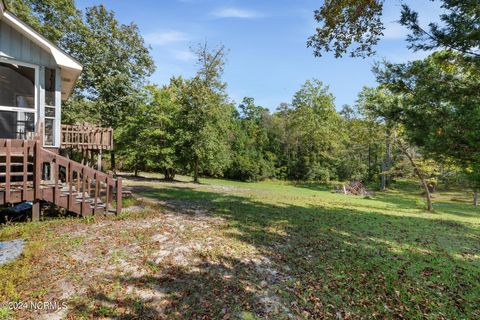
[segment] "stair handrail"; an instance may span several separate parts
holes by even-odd
[[[43,146],[43,124],[39,121],[34,139],[29,140],[13,139],[0,139],[0,152],[4,153],[5,161],[5,173],[0,173],[0,176],[5,176],[5,191],[1,194],[0,203],[8,203],[26,201],[33,201],[32,220],[38,220],[40,216],[40,201],[47,201],[55,204],[82,215],[95,214],[99,211],[107,212],[114,211],[117,215],[122,211],[122,178],[115,178],[111,175],[94,169],[63,156]],[[65,168],[65,184],[60,180],[61,169]],[[17,181],[16,176],[23,176],[22,181]],[[116,204],[114,207],[114,191],[116,191]],[[23,166],[23,171],[15,168],[19,166]]]
[[[60,166],[66,167],[65,168],[66,181],[69,188],[69,196],[73,197],[73,172],[77,172],[77,185],[76,190],[77,194],[81,189],[81,211],[84,213],[86,204],[86,191],[90,197],[90,188],[93,180],[95,186],[94,189],[94,212],[97,208],[98,200],[98,196],[100,192],[100,183],[102,182],[106,184],[105,211],[108,211],[113,201],[113,191],[115,188],[116,194],[116,205],[114,210],[117,215],[122,211],[122,179],[112,177],[112,176],[57,154],[44,148],[40,148],[40,154],[39,158],[42,166],[46,162],[50,163],[50,167],[54,163],[54,188],[55,192],[54,195],[58,203],[58,198],[60,193],[58,175]],[[69,209],[71,209],[71,199],[69,199]],[[80,183],[80,175],[80,174],[82,180]]]

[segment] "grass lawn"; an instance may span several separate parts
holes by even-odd
[[[151,177],[140,179],[127,179],[124,183],[143,199],[133,201],[121,216],[98,219],[59,219],[35,223],[24,223],[0,227],[0,240],[22,238],[27,240],[26,252],[19,260],[0,267],[0,301],[59,301],[67,303],[69,309],[57,310],[55,316],[74,318],[173,318],[242,319],[325,318],[350,319],[363,318],[454,319],[480,319],[480,209],[472,208],[469,194],[451,191],[434,194],[435,213],[426,213],[422,208],[417,185],[399,181],[390,192],[378,193],[372,199],[331,193],[329,187],[313,184],[295,184],[276,182],[246,183],[204,178],[199,185],[187,182],[166,183]],[[54,311],[10,310],[0,307],[0,318],[26,318]]]

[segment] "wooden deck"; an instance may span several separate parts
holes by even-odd
[[[80,150],[90,150],[92,151],[113,150],[113,128],[107,128],[95,127],[87,125],[62,125],[61,130],[61,148],[65,149],[68,148],[74,148]]]
[[[31,201],[35,202],[33,218],[38,219],[38,213],[35,209],[39,201],[46,201],[83,216],[112,213],[120,213],[122,206],[122,179],[116,179],[102,172],[98,171],[59,155],[42,147],[42,142],[38,140],[22,140],[0,139],[0,205],[17,203],[25,201]]]

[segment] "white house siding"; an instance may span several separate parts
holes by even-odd
[[[57,65],[52,55],[44,50],[8,25],[4,22],[0,20],[0,57],[5,57],[24,62],[46,67],[56,69]]]
[[[15,63],[15,62],[35,65],[38,67],[37,84],[37,120],[43,121],[45,114],[45,67],[56,70],[56,110],[55,146],[58,147],[60,140],[61,102],[61,75],[60,70],[52,55],[27,38],[4,22],[0,20],[0,62],[3,58],[7,62]]]

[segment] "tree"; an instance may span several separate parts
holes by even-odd
[[[230,146],[229,142],[232,116],[234,108],[227,100],[227,96],[224,92],[226,85],[221,79],[225,62],[225,48],[221,46],[211,51],[206,44],[195,49],[198,60],[199,69],[194,79],[183,81],[179,86],[179,93],[178,100],[181,107],[178,120],[180,135],[179,148],[184,167],[193,173],[194,181],[198,183],[200,173],[215,175],[221,175],[230,162]]]
[[[119,23],[112,11],[106,10],[104,6],[94,6],[86,9],[84,14],[76,8],[73,0],[9,0],[7,4],[12,11],[38,31],[81,62],[84,67],[83,73],[76,85],[74,95],[64,106],[63,121],[73,123],[80,119],[107,127],[118,128],[124,124],[126,119],[140,104],[142,92],[147,77],[154,72],[154,63],[136,25],[132,23],[127,25]],[[115,169],[115,154],[112,150],[112,169]]]
[[[480,182],[480,165],[477,161],[476,163],[471,163],[468,167],[464,168],[464,173],[469,184],[469,185],[473,190],[474,195],[473,196],[473,203],[474,207],[478,207],[479,200]]]
[[[426,201],[426,208],[428,211],[432,211],[433,207],[430,189],[428,184],[426,175],[420,164],[416,161],[415,156],[416,158],[416,153],[414,149],[409,146],[399,137],[396,138],[396,144],[398,147],[406,157],[412,166],[424,190]]]
[[[341,120],[335,109],[334,98],[332,94],[328,92],[328,87],[326,87],[318,80],[309,80],[304,83],[300,89],[295,94],[292,103],[292,109],[290,110],[288,127],[289,133],[288,141],[289,145],[288,157],[287,161],[288,165],[288,175],[291,179],[328,181],[336,175],[333,162],[335,155],[338,150],[340,141],[339,136],[341,134],[340,125]]]
[[[433,209],[429,186],[427,180],[426,174],[417,160],[417,152],[404,138],[405,134],[403,128],[402,113],[405,108],[406,103],[402,96],[381,88],[364,88],[360,96],[359,101],[360,107],[367,116],[384,122],[386,130],[385,159],[382,165],[382,172],[381,189],[385,189],[387,182],[387,172],[390,167],[391,153],[391,141],[394,140],[397,147],[409,161],[424,190],[427,204],[427,210],[431,211]]]
[[[335,51],[335,57],[342,57],[346,52],[355,57],[364,57],[373,55],[375,52],[374,48],[383,34],[384,26],[381,20],[384,0],[327,0],[315,13],[315,19],[320,25],[316,30],[315,34],[308,39],[307,46],[314,48],[314,56],[321,56],[323,52]],[[418,19],[419,14],[413,10],[406,4],[402,4],[401,8],[400,24],[410,29],[411,33],[406,40],[410,43],[409,47],[414,50],[451,49],[475,57],[480,57],[480,21],[478,17],[479,4],[477,0],[436,0],[442,3],[441,7],[445,12],[440,16],[441,24],[431,22],[426,29],[421,26]]]
[[[176,101],[176,89],[175,84],[176,80],[172,79],[170,86],[165,86],[161,88],[151,85],[146,87],[146,95],[142,104],[128,117],[126,122],[118,131],[117,147],[119,154],[127,169],[133,169],[136,176],[140,170],[156,171],[160,171],[164,173],[165,179],[170,180],[174,178],[177,168],[177,151],[178,131],[175,122],[178,116],[179,107]]]
[[[405,103],[402,108],[398,110],[398,117],[404,124],[407,130],[407,134],[414,143],[422,147],[424,151],[438,158],[451,157],[468,161],[478,161],[480,151],[476,138],[480,132],[479,114],[480,94],[478,90],[480,83],[480,70],[475,63],[466,61],[459,55],[446,51],[442,51],[433,54],[424,60],[401,64],[395,64],[385,63],[377,66],[374,70],[380,83],[392,91],[403,95]]]
[[[354,43],[358,46],[349,52],[351,56],[369,56],[374,54],[373,46],[377,44],[381,36],[384,29],[381,19],[381,15],[383,7],[383,0],[326,0],[320,9],[314,11],[315,20],[322,25],[316,29],[316,33],[308,38],[307,47],[312,47],[314,50],[314,55],[318,57],[322,56],[324,51],[327,52],[333,51],[336,58],[343,56]]]
[[[256,181],[274,176],[274,167],[276,158],[274,154],[268,151],[269,141],[268,130],[265,123],[270,116],[268,109],[255,105],[254,99],[249,97],[245,97],[239,107],[239,112],[235,120],[234,134],[235,138],[232,142],[232,163],[227,171],[226,176],[231,178],[248,181]]]
[[[155,68],[154,63],[136,25],[132,23],[128,25],[121,24],[117,21],[113,12],[107,10],[102,6],[96,6],[87,9],[85,15],[85,27],[81,32],[81,37],[75,42],[76,52],[75,56],[83,63],[84,69],[81,80],[77,88],[77,93],[90,99],[96,101],[101,124],[115,128],[124,123],[126,116],[130,113],[137,103],[136,95],[141,91],[147,77],[152,74]]]
[[[336,168],[339,179],[344,180],[360,180],[369,182],[376,180],[378,173],[380,173],[381,159],[385,153],[383,146],[383,142],[385,139],[385,125],[366,116],[360,112],[360,108],[355,108],[347,105],[342,108],[340,114],[343,119],[342,130],[344,131],[341,149],[336,161],[337,163]]]
[[[365,87],[359,95],[358,103],[358,107],[363,114],[369,119],[376,121],[382,121],[384,125],[383,131],[384,139],[384,158],[381,167],[381,181],[380,190],[385,190],[389,183],[388,171],[390,170],[392,161],[392,145],[393,131],[399,122],[399,111],[402,107],[402,101],[400,95],[395,95],[385,90],[378,88],[371,88]]]
[[[81,26],[81,12],[76,8],[74,0],[5,0],[8,8],[12,12],[52,42],[56,43],[68,52],[72,52],[68,46],[67,41],[70,36],[76,32],[77,28]]]
[[[375,68],[377,79],[381,84],[402,97],[404,101],[403,106],[397,110],[397,118],[405,128],[405,133],[410,142],[420,147],[423,154],[440,162],[446,162],[453,161],[462,168],[475,168],[480,159],[480,149],[478,143],[478,137],[480,133],[480,94],[478,90],[480,86],[480,71],[479,66],[475,61],[460,54],[449,51],[441,51],[433,54],[423,60],[402,64],[383,63]]]
[[[82,76],[76,87],[75,100],[84,99],[94,102],[95,108],[91,109],[93,113],[90,117],[99,121],[99,125],[116,129],[124,125],[126,119],[140,104],[141,100],[139,98],[146,79],[154,70],[154,63],[136,25],[132,23],[128,25],[121,24],[117,21],[113,12],[107,10],[102,6],[94,6],[86,10],[83,27],[78,30],[77,38],[71,39],[70,46],[74,55],[84,66]],[[65,109],[75,112],[77,104],[66,104]],[[112,150],[111,157],[111,166],[115,171],[115,154]]]

